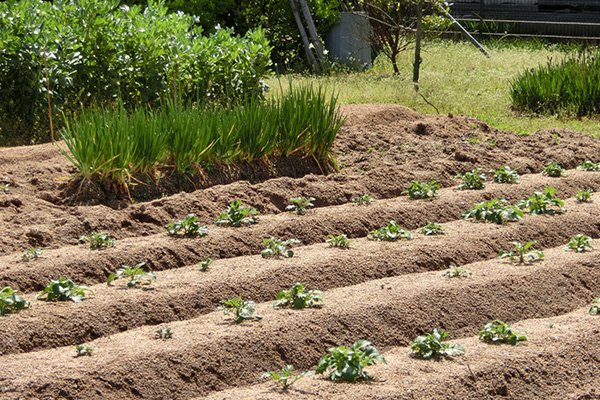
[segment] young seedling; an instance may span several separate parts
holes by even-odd
[[[558,177],[562,176],[565,170],[559,165],[555,162],[551,162],[545,166],[542,172],[543,175],[546,175],[552,177]]]
[[[95,349],[90,346],[86,345],[76,345],[75,348],[76,353],[75,357],[86,356],[91,356],[94,350]]]
[[[21,256],[22,260],[27,261],[27,260],[31,260],[39,258],[43,253],[45,249],[46,248],[30,248]]]
[[[263,240],[263,245],[266,248],[259,253],[264,258],[278,258],[285,254],[289,258],[293,257],[294,253],[292,250],[287,249],[288,245],[300,243],[300,241],[296,239],[291,239],[284,241],[272,237],[267,239]]]
[[[127,283],[127,287],[130,288],[136,287],[137,284],[151,284],[153,280],[156,281],[156,276],[152,271],[147,272],[143,270],[144,262],[138,264],[133,267],[128,266],[124,266],[108,277],[107,281],[107,285],[111,285],[112,281],[116,279],[129,278],[129,282]]]
[[[406,191],[402,192],[402,194],[408,194],[411,199],[423,199],[433,197],[437,195],[436,191],[441,187],[436,180],[434,180],[428,183],[426,182],[420,182],[416,181],[412,182]]]
[[[600,168],[600,163],[595,163],[589,160],[585,160],[581,162],[577,169],[587,171],[598,171]]]
[[[78,241],[88,241],[90,244],[90,249],[101,249],[111,247],[115,245],[115,239],[110,238],[107,233],[99,233],[93,232],[88,236],[81,236]]]
[[[510,252],[504,250],[499,252],[498,257],[501,258],[509,258],[512,262],[516,261],[519,265],[527,262],[533,262],[542,260],[545,254],[541,251],[533,249],[532,246],[538,242],[536,241],[531,241],[526,244],[523,244],[515,241],[510,243],[515,246],[515,250]]]
[[[185,237],[198,236],[202,237],[208,235],[208,228],[205,226],[201,226],[198,222],[198,217],[194,214],[189,214],[182,220],[178,220],[165,226],[167,230],[167,234],[173,236],[181,235]]]
[[[221,213],[215,223],[215,225],[220,226],[222,225],[235,227],[239,227],[243,224],[250,225],[258,222],[258,218],[256,215],[260,214],[254,207],[241,207],[241,200],[234,200],[223,213]]]
[[[460,344],[444,343],[441,341],[448,336],[448,333],[439,328],[435,328],[432,334],[427,333],[419,336],[412,341],[410,345],[411,349],[410,355],[425,359],[430,359],[436,356],[445,356],[450,357],[465,354],[465,350]]]
[[[81,302],[86,296],[86,292],[90,292],[93,296],[93,291],[85,286],[76,285],[70,278],[61,278],[57,281],[51,280],[51,284],[48,284],[42,292],[36,296],[36,299],[48,301],[66,301]],[[47,298],[41,298],[46,294]]]
[[[494,320],[494,321],[484,326],[483,330],[480,331],[479,335],[479,339],[491,343],[507,343],[511,345],[516,345],[520,342],[527,340],[527,337],[520,332],[513,331],[509,325],[499,320]]]
[[[3,288],[0,292],[0,317],[14,311],[17,312],[30,306],[30,303],[26,301],[15,293],[19,292],[7,286]]]
[[[160,339],[164,340],[167,339],[171,339],[173,335],[173,330],[172,332],[171,328],[167,328],[163,330],[164,329],[160,328],[159,329],[155,331],[155,339]]]
[[[600,313],[600,297],[596,297],[591,303],[592,304],[590,309],[589,310],[589,314],[594,315],[599,315]]]
[[[291,372],[294,366],[290,365],[285,366],[280,373],[271,371],[265,373],[259,378],[264,379],[269,378],[280,385],[282,391],[286,391],[298,380],[306,376],[313,374],[312,371],[305,371],[299,374],[292,379]],[[272,388],[277,390],[277,387]]]
[[[530,214],[534,215],[539,214],[548,214],[550,215],[566,213],[566,209],[562,208],[564,202],[558,198],[554,198],[555,188],[551,187],[546,187],[544,193],[538,192],[534,192],[534,194],[527,199],[520,201],[516,206],[522,209],[528,208]]]
[[[0,184],[0,190],[1,190],[6,193],[10,190],[9,189],[10,184],[8,183],[4,184]]]
[[[487,176],[483,173],[481,168],[477,168],[470,172],[466,172],[463,174],[459,174],[454,177],[456,179],[462,179],[462,182],[459,184],[458,189],[461,190],[469,189],[474,190],[480,190],[485,188],[483,181],[485,181]]]
[[[273,306],[274,307],[292,307],[296,309],[303,309],[307,307],[312,307],[314,303],[323,301],[323,292],[317,290],[305,291],[304,286],[300,283],[297,282],[290,290],[282,290],[277,295],[277,299]]]
[[[352,243],[345,234],[342,234],[338,236],[330,235],[328,235],[328,239],[326,241],[332,247],[344,248],[348,248]]]
[[[213,260],[209,258],[209,259],[199,262],[198,264],[200,267],[201,271],[205,272],[206,271],[210,268],[209,267],[213,262]]]
[[[314,207],[313,201],[316,199],[312,197],[307,198],[301,197],[297,197],[295,198],[290,198],[291,205],[286,206],[286,211],[295,211],[297,215],[302,215],[306,213],[307,209],[310,207]]]
[[[401,239],[412,240],[413,238],[412,234],[400,228],[396,222],[392,220],[387,226],[370,232],[367,237],[369,240],[386,241],[395,241]]]
[[[593,190],[589,189],[590,190],[581,190],[576,193],[575,197],[578,202],[585,202],[589,201],[593,194]]]
[[[367,366],[373,365],[378,361],[382,362],[386,364],[384,357],[380,355],[379,351],[366,340],[360,340],[351,347],[347,348],[343,346],[328,349],[329,354],[327,354],[320,359],[315,373],[322,374],[329,371],[328,379],[335,381],[341,378],[345,381],[353,383],[360,379],[370,380],[371,376],[363,369]]]
[[[445,234],[446,231],[444,227],[440,224],[433,222],[429,222],[427,225],[420,229],[421,233],[427,236],[432,235],[440,235]]]
[[[246,320],[254,318],[259,319],[261,318],[257,316],[254,316],[255,304],[253,301],[244,301],[240,295],[238,298],[234,298],[227,300],[221,300],[220,303],[223,304],[216,309],[218,310],[222,310],[226,316],[227,315],[234,312],[235,316],[234,323],[239,324]]]
[[[451,278],[461,278],[471,276],[471,272],[470,272],[463,268],[451,265],[450,267],[449,265],[449,269],[444,275],[444,277]]]
[[[372,196],[367,194],[367,195],[358,196],[352,199],[352,202],[359,205],[368,205],[373,201]]]
[[[494,177],[493,181],[497,183],[515,184],[520,182],[520,177],[516,169],[512,169],[508,166],[504,166],[499,168],[500,169],[493,171],[489,171],[494,173]]]
[[[565,248],[565,250],[573,250],[576,252],[584,252],[587,250],[594,250],[591,244],[592,238],[581,234],[579,234],[574,237],[572,237]]]
[[[476,204],[472,209],[463,213],[462,218],[465,219],[473,218],[478,221],[487,221],[498,224],[506,222],[523,220],[523,211],[516,206],[508,205],[506,199],[498,199]]]

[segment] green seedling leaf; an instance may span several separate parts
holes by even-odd
[[[277,295],[277,299],[273,306],[274,307],[292,307],[298,309],[302,309],[314,306],[314,303],[323,301],[323,292],[317,290],[305,291],[304,286],[300,283],[297,282],[290,290],[286,290],[280,291]]]
[[[398,224],[394,221],[390,221],[390,223],[385,227],[369,232],[367,239],[371,240],[384,241],[394,241],[402,239],[410,240],[414,239],[411,233],[400,228]]]
[[[594,249],[591,244],[593,238],[580,234],[579,234],[572,238],[571,238],[569,242],[565,248],[565,250],[573,250],[576,252],[584,252],[588,250],[592,251]]]
[[[437,196],[437,191],[441,186],[437,183],[439,182],[435,180],[428,183],[426,182],[412,182],[406,191],[402,192],[402,194],[408,194],[411,199],[423,199],[432,197]]]
[[[381,356],[376,348],[369,342],[365,340],[360,340],[351,347],[347,348],[343,346],[331,348],[327,351],[330,353],[322,357],[319,362],[315,373],[322,374],[329,371],[328,378],[333,381],[340,379],[352,383],[361,379],[368,380],[372,378],[364,369],[364,367],[372,365],[378,361],[386,363],[385,359]]]
[[[507,343],[511,345],[515,345],[522,341],[526,341],[527,339],[525,335],[523,335],[519,332],[513,331],[509,325],[499,320],[494,320],[494,321],[486,325],[479,334],[479,338],[484,341],[494,343]]]
[[[327,238],[326,243],[329,243],[331,247],[345,248],[349,248],[349,247],[352,243],[345,234],[342,234],[338,236],[330,235],[328,235],[328,240]]]
[[[314,207],[313,201],[316,199],[312,197],[307,198],[301,197],[290,198],[291,204],[286,207],[286,211],[295,211],[297,215],[302,215],[306,213],[307,209],[310,207]]]
[[[294,366],[290,365],[285,366],[280,373],[270,371],[265,373],[261,375],[260,379],[265,379],[269,378],[280,385],[282,391],[286,391],[298,380],[306,376],[314,374],[312,371],[305,371],[292,378],[291,372]],[[272,388],[277,390],[277,387]]]
[[[12,312],[17,312],[30,306],[30,303],[26,301],[22,298],[15,294],[19,291],[14,290],[10,287],[6,286],[0,292],[0,316],[2,316]]]
[[[459,344],[445,343],[441,341],[448,336],[448,333],[438,328],[435,328],[432,334],[427,333],[419,336],[412,341],[410,346],[411,348],[411,355],[425,359],[430,359],[437,356],[446,356],[450,357],[465,354],[464,348]]]
[[[65,278],[61,278],[57,281],[51,280],[51,284],[48,284],[42,292],[36,296],[36,299],[48,301],[66,301],[81,302],[86,296],[87,292],[94,294],[93,291],[85,286],[76,285],[71,279]],[[44,300],[43,296],[47,296]]]
[[[144,262],[138,264],[133,267],[128,266],[124,266],[108,277],[106,284],[110,286],[114,279],[118,279],[125,278],[129,278],[129,282],[127,283],[127,287],[130,288],[136,287],[137,284],[151,284],[153,280],[157,280],[155,275],[152,271],[147,272],[143,270]]]
[[[294,254],[292,250],[287,249],[288,245],[300,243],[300,241],[296,239],[291,239],[284,241],[271,237],[271,238],[263,240],[263,245],[266,248],[259,253],[264,258],[278,258],[285,254],[289,258],[293,257]]]
[[[481,168],[477,168],[470,172],[466,172],[463,174],[459,174],[454,177],[456,179],[462,179],[462,182],[459,184],[458,189],[461,190],[469,189],[474,190],[480,190],[485,188],[483,181],[485,181],[487,176],[483,173]]]
[[[515,251],[500,251],[498,255],[499,258],[509,258],[510,260],[519,264],[530,263],[542,260],[545,254],[541,251],[533,249],[532,246],[538,242],[536,241],[531,241],[523,245],[521,242],[510,242],[515,247]]]
[[[239,227],[243,224],[249,225],[257,223],[258,219],[257,215],[260,214],[254,207],[241,207],[241,201],[235,199],[223,213],[221,213],[215,223],[218,227],[222,225],[226,226]]]

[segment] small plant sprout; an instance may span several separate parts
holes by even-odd
[[[120,268],[114,273],[109,276],[107,280],[107,285],[111,285],[112,281],[116,279],[129,278],[129,282],[127,284],[127,288],[133,288],[140,284],[151,284],[154,279],[155,282],[156,276],[152,271],[147,272],[142,269],[146,262],[143,262],[138,264],[133,267],[128,266],[124,266]]]
[[[17,312],[21,310],[29,307],[30,303],[26,301],[15,293],[19,292],[7,286],[3,288],[0,292],[0,317],[14,311]]]
[[[30,248],[20,257],[25,261],[32,260],[39,258],[43,253],[45,249],[46,248]]]
[[[592,238],[581,234],[579,234],[574,237],[572,237],[565,248],[565,250],[573,250],[578,253],[587,251],[588,250],[594,250],[591,244]]]
[[[369,240],[384,241],[395,241],[401,239],[412,240],[413,238],[412,234],[400,228],[398,224],[394,221],[390,221],[390,223],[385,227],[369,232],[367,237]]]
[[[470,272],[465,269],[461,267],[450,265],[448,270],[444,275],[444,277],[451,278],[460,278],[467,277],[471,276],[471,272]]]
[[[519,264],[529,263],[542,260],[545,254],[541,251],[533,249],[532,245],[535,245],[538,241],[531,241],[523,245],[521,242],[510,242],[515,247],[515,251],[500,251],[498,255],[499,258],[509,258],[510,260]]]
[[[410,355],[425,359],[430,359],[436,356],[445,356],[450,357],[465,354],[465,350],[460,344],[444,343],[441,341],[448,336],[448,333],[439,328],[435,328],[432,334],[427,333],[419,336],[412,341],[410,345],[411,349]]]
[[[406,191],[402,192],[402,194],[408,194],[411,199],[423,199],[433,197],[437,195],[436,191],[442,187],[437,183],[439,182],[435,180],[428,183],[426,182],[420,182],[416,181],[412,182]]]
[[[516,206],[508,205],[506,199],[498,199],[476,204],[472,209],[463,213],[462,218],[465,219],[473,218],[478,221],[487,221],[498,224],[506,222],[523,220],[523,211]]]
[[[304,377],[312,374],[312,371],[305,371],[292,378],[291,373],[293,367],[292,365],[288,365],[283,368],[281,372],[275,372],[269,371],[261,375],[261,379],[269,378],[280,385],[282,391],[286,391],[298,380]],[[277,387],[272,388],[277,390]]]
[[[86,345],[76,345],[75,348],[76,353],[75,357],[86,356],[91,356],[94,350],[95,349],[90,346]]]
[[[335,381],[341,378],[345,381],[353,383],[360,379],[370,380],[371,376],[364,370],[365,367],[373,365],[378,361],[386,364],[384,357],[380,355],[379,351],[366,340],[360,340],[351,347],[347,348],[343,346],[328,349],[329,354],[327,354],[320,359],[315,373],[322,374],[329,371],[328,379]]]
[[[107,233],[101,233],[91,232],[90,236],[81,236],[78,241],[88,241],[90,245],[90,249],[101,249],[111,247],[113,247],[115,243],[115,239],[110,238]]]
[[[542,174],[545,175],[552,177],[558,177],[562,176],[565,170],[561,166],[554,162],[551,162],[546,165],[542,171]]]
[[[484,326],[483,330],[480,331],[479,335],[479,339],[491,343],[506,343],[512,345],[516,345],[520,342],[527,340],[527,337],[520,332],[513,331],[509,325],[499,320],[494,320],[494,321]]]
[[[328,239],[326,241],[332,247],[344,248],[344,249],[349,247],[352,243],[345,234],[342,234],[338,236],[330,235],[328,235]]]
[[[527,199],[520,201],[516,206],[522,209],[528,208],[530,214],[534,215],[539,214],[548,214],[550,215],[566,213],[566,209],[561,207],[564,206],[564,202],[558,198],[554,198],[555,188],[551,187],[546,187],[544,193],[538,192],[534,192],[534,194]]]
[[[264,258],[278,258],[285,254],[289,258],[293,257],[294,253],[292,250],[287,249],[288,245],[300,243],[300,241],[294,238],[284,241],[272,237],[267,239],[263,240],[263,245],[266,248],[259,253]]]
[[[254,207],[241,207],[241,200],[234,200],[223,213],[221,213],[215,223],[215,225],[220,226],[222,225],[235,227],[239,227],[243,224],[249,225],[257,223],[258,219],[257,215],[260,214]]]
[[[593,194],[593,190],[591,189],[587,189],[589,190],[582,190],[578,191],[575,195],[576,200],[579,202],[585,202],[589,201]]]
[[[171,339],[173,335],[173,331],[169,328],[163,329],[164,328],[159,328],[159,329],[155,331],[155,339],[160,339],[164,340],[167,339]]]
[[[589,310],[589,314],[592,315],[599,315],[600,313],[600,297],[596,297],[591,303],[592,304],[590,309]]]
[[[209,258],[209,259],[199,262],[198,265],[200,266],[200,270],[204,272],[208,270],[210,265],[213,263],[213,260]]]
[[[189,214],[182,220],[178,220],[172,223],[166,224],[167,234],[173,236],[181,235],[185,237],[198,236],[202,237],[208,235],[208,228],[205,226],[201,226],[198,222],[198,217],[194,214]]]
[[[373,202],[373,199],[371,195],[365,194],[367,195],[364,195],[358,196],[352,199],[352,202],[359,205],[368,205]]]
[[[434,235],[440,235],[445,234],[446,230],[445,229],[441,224],[433,222],[429,222],[427,225],[420,229],[421,233],[427,236]]]
[[[257,316],[254,316],[255,304],[253,301],[244,301],[240,295],[238,298],[234,298],[227,300],[221,300],[220,303],[223,304],[216,309],[218,310],[222,310],[226,316],[227,315],[234,312],[235,316],[234,323],[239,324],[246,320],[254,318],[259,319],[261,318]]]
[[[90,292],[93,296],[93,291],[85,286],[76,285],[71,279],[65,278],[60,278],[58,281],[51,280],[51,283],[47,285],[43,291],[35,297],[36,299],[48,301],[66,301],[81,302],[86,296],[86,292]],[[46,298],[41,298],[46,295]]]
[[[10,184],[8,183],[4,183],[6,184],[0,184],[0,190],[1,190],[6,193],[9,191]]]
[[[576,168],[584,171],[598,171],[600,168],[600,163],[595,163],[589,160],[583,160],[585,161],[581,161],[580,165]]]
[[[496,183],[515,184],[520,182],[520,177],[516,169],[512,169],[507,166],[498,168],[500,169],[493,171],[494,175],[493,181]]]
[[[297,197],[295,198],[290,198],[291,204],[286,207],[286,211],[295,211],[297,215],[302,215],[306,213],[307,209],[310,207],[314,207],[313,201],[316,199],[312,197],[307,198],[301,197]]]
[[[463,174],[459,174],[454,177],[456,179],[462,179],[462,182],[458,186],[458,190],[463,190],[467,189],[476,190],[484,189],[485,187],[484,183],[482,182],[486,180],[486,174],[482,172],[482,168],[477,168],[470,172],[466,172]]]
[[[304,286],[300,283],[296,282],[291,290],[282,290],[277,295],[277,299],[273,306],[274,307],[292,307],[296,309],[303,309],[307,307],[312,307],[314,303],[323,301],[323,292],[317,290],[305,291]]]

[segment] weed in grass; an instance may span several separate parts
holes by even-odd
[[[90,236],[81,236],[78,241],[88,241],[90,245],[90,249],[101,249],[115,246],[115,239],[109,237],[108,233],[101,233],[91,232]]]
[[[253,301],[244,301],[240,295],[238,298],[234,298],[227,300],[221,300],[220,303],[223,304],[216,309],[223,311],[225,315],[232,313],[236,314],[235,315],[234,323],[239,324],[246,320],[254,318],[259,319],[261,318],[257,316],[254,316],[255,304]]]
[[[418,182],[416,181],[412,182],[406,191],[402,192],[402,194],[408,194],[411,199],[423,199],[433,197],[437,195],[436,191],[442,187],[437,183],[439,182],[435,180],[428,183],[426,182]]]
[[[58,280],[51,280],[51,283],[46,286],[42,292],[35,297],[37,300],[54,301],[66,301],[81,302],[86,296],[86,292],[94,294],[92,290],[85,286],[76,285],[70,278],[61,278]],[[46,295],[46,298],[41,298]]]
[[[194,214],[189,214],[182,220],[178,220],[172,223],[166,224],[167,234],[173,236],[181,235],[187,237],[194,236],[198,236],[202,237],[208,235],[208,228],[205,226],[201,226],[198,222],[198,217]]]
[[[269,371],[261,375],[260,379],[264,379],[268,378],[277,383],[281,386],[281,391],[286,391],[298,380],[306,376],[314,374],[312,371],[305,371],[292,378],[291,373],[293,367],[292,365],[288,365],[283,368],[281,372],[277,372]],[[272,388],[277,390],[277,387]]]
[[[548,214],[550,215],[566,213],[566,209],[561,207],[565,204],[561,199],[553,197],[556,188],[551,187],[547,187],[544,192],[534,192],[534,194],[527,199],[520,201],[516,206],[522,209],[528,208],[530,214],[534,215],[539,214]]]
[[[86,345],[77,345],[75,346],[75,350],[76,354],[75,357],[86,356],[91,356],[93,352],[95,349],[90,346]]]
[[[323,301],[323,292],[317,290],[305,291],[304,286],[300,283],[296,282],[291,290],[282,290],[277,295],[277,299],[273,306],[276,307],[288,307],[290,306],[297,309],[303,309],[307,307],[312,307],[314,303]]]
[[[465,219],[473,218],[478,221],[487,221],[498,224],[506,222],[523,220],[523,211],[516,206],[508,205],[506,199],[496,199],[480,203],[474,205],[473,209],[470,210],[463,213],[462,218]]]
[[[429,222],[427,225],[420,229],[421,233],[427,236],[432,235],[441,235],[446,233],[446,229],[441,224],[433,222]]]
[[[29,260],[33,260],[39,258],[43,253],[45,249],[46,248],[29,248],[21,257],[21,259],[25,261]]]
[[[527,337],[520,332],[513,331],[509,325],[499,320],[494,320],[494,321],[484,326],[483,330],[480,331],[479,335],[479,339],[491,343],[506,343],[512,345],[516,345],[520,342],[527,340]]]
[[[349,248],[349,247],[352,243],[345,234],[342,234],[338,236],[330,235],[328,235],[328,239],[326,241],[332,247],[345,248],[343,249]]]
[[[258,219],[257,215],[260,214],[254,207],[241,207],[241,200],[234,200],[223,213],[221,213],[215,223],[215,225],[220,226],[222,225],[235,227],[239,227],[243,224],[249,225],[257,223]]]
[[[454,177],[456,179],[462,179],[462,182],[458,185],[458,189],[461,190],[469,189],[474,190],[480,190],[485,188],[483,181],[487,180],[486,179],[486,174],[481,172],[482,170],[481,168],[477,168],[472,171],[459,174]]]
[[[410,343],[411,351],[410,355],[425,359],[430,359],[436,356],[446,356],[450,357],[465,354],[464,348],[459,344],[445,343],[441,341],[448,336],[448,333],[439,328],[435,328],[432,334],[427,333],[419,336]]]
[[[159,328],[159,329],[155,331],[155,333],[154,338],[163,340],[172,338],[174,332],[170,329],[172,328],[167,328],[163,330],[163,328]]]
[[[546,175],[552,177],[558,177],[562,176],[565,170],[561,166],[554,162],[551,162],[545,166],[542,172],[543,175]]]
[[[7,286],[3,288],[0,292],[0,317],[11,312],[16,312],[29,307],[30,303],[26,301],[15,293],[19,292]]]
[[[589,310],[589,314],[594,315],[600,315],[600,297],[596,297],[591,303],[592,304],[590,309]]]
[[[595,163],[589,160],[585,160],[580,162],[580,164],[577,168],[578,170],[589,171],[598,171],[600,168],[600,163]]]
[[[109,276],[107,280],[107,285],[111,285],[114,279],[128,278],[130,280],[127,284],[127,288],[133,288],[140,284],[151,284],[153,280],[157,280],[155,274],[151,271],[147,272],[143,270],[144,262],[138,264],[133,267],[128,266],[124,266],[120,268],[114,273]]]
[[[373,200],[372,196],[367,194],[365,195],[358,196],[352,199],[352,202],[359,205],[369,205]]]
[[[365,340],[360,340],[351,347],[347,348],[343,346],[331,348],[327,351],[330,353],[322,357],[319,362],[315,373],[322,374],[329,371],[328,379],[335,381],[342,378],[344,381],[353,383],[360,379],[368,380],[372,378],[363,368],[374,364],[378,361],[386,364],[384,357],[380,355],[379,351],[369,342]]]
[[[593,190],[591,189],[587,189],[589,190],[582,190],[578,191],[575,195],[576,200],[579,202],[586,202],[590,200],[593,194]]]
[[[400,227],[395,221],[390,221],[390,223],[385,227],[372,231],[368,233],[367,239],[371,240],[384,241],[394,241],[402,239],[411,240],[413,239],[413,235],[409,232],[402,229]]]
[[[288,245],[300,243],[300,241],[293,238],[285,241],[271,237],[267,239],[263,240],[263,245],[266,248],[259,253],[264,258],[278,258],[285,254],[289,258],[293,257],[294,253],[292,250],[287,249]]]
[[[448,271],[442,276],[449,278],[460,278],[467,277],[471,276],[471,272],[461,267],[450,265]]]
[[[497,183],[501,183],[514,184],[520,182],[520,177],[516,169],[512,169],[508,166],[504,166],[494,171],[489,171],[494,173],[493,181]]]
[[[209,258],[209,259],[199,262],[198,265],[200,266],[200,270],[204,272],[208,270],[210,266],[213,262],[213,260]]]
[[[591,244],[592,238],[588,236],[582,234],[578,234],[570,239],[564,250],[573,250],[576,252],[584,252],[588,250],[592,251],[594,249]]]
[[[542,260],[544,256],[544,252],[535,249],[531,246],[536,245],[537,241],[531,241],[525,244],[516,241],[510,243],[515,247],[515,251],[500,251],[498,255],[499,258],[508,258],[512,261],[521,264],[528,262],[533,262]]]
[[[314,207],[313,201],[316,199],[312,197],[307,198],[301,197],[290,198],[291,204],[286,207],[286,211],[295,211],[297,215],[302,215],[306,213],[307,209],[310,207]]]

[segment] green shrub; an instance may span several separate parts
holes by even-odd
[[[223,304],[216,309],[218,310],[222,310],[226,316],[231,313],[235,313],[234,323],[239,324],[246,320],[254,318],[255,303],[252,301],[243,300],[241,296],[237,297],[239,298],[234,298],[226,300],[221,300],[220,303]]]
[[[496,343],[507,343],[512,345],[516,345],[522,341],[526,341],[527,337],[519,332],[513,331],[509,325],[499,320],[495,320],[492,322],[487,324],[479,334],[479,339],[487,342]]]
[[[411,240],[413,239],[413,235],[411,233],[400,228],[396,221],[390,221],[390,223],[386,226],[368,233],[367,239],[371,240],[384,241],[394,241],[402,239]]]
[[[294,253],[292,250],[287,249],[288,245],[300,243],[300,241],[293,238],[285,241],[271,237],[262,241],[265,248],[259,254],[264,258],[278,258],[285,254],[289,258],[293,257]]]
[[[547,175],[553,177],[558,177],[562,176],[564,172],[564,168],[561,167],[561,166],[554,162],[549,162],[543,169],[542,173],[543,175]]]
[[[593,195],[593,190],[591,189],[587,189],[589,190],[582,190],[578,191],[575,195],[576,200],[579,202],[586,202],[590,200],[590,199]]]
[[[467,211],[462,214],[462,218],[465,219],[473,218],[478,221],[487,221],[498,224],[509,221],[520,221],[523,217],[523,212],[517,206],[507,205],[506,199],[496,199],[485,202],[485,201],[474,205],[473,209]]]
[[[477,168],[469,172],[465,172],[464,174],[459,174],[454,177],[456,179],[462,179],[462,182],[458,185],[458,189],[461,190],[469,189],[474,190],[480,190],[485,188],[485,184],[482,182],[486,180],[486,174],[481,172],[482,170],[481,168]]]
[[[133,267],[128,266],[124,266],[120,268],[114,273],[110,275],[107,279],[107,285],[111,285],[112,281],[116,279],[129,278],[127,285],[128,288],[136,287],[137,284],[151,284],[153,280],[156,281],[156,276],[152,271],[146,272],[141,268],[146,264],[143,262],[138,264]]]
[[[315,302],[323,302],[323,292],[317,290],[305,291],[304,286],[297,281],[292,288],[293,289],[280,291],[277,295],[277,299],[273,306],[276,307],[286,307],[291,306],[297,309],[302,309],[313,306]]]
[[[369,205],[373,200],[372,196],[367,194],[365,195],[363,195],[352,198],[352,202],[359,205]]]
[[[76,285],[70,278],[61,278],[57,281],[51,280],[51,283],[46,286],[42,292],[36,296],[36,299],[50,301],[66,301],[81,302],[86,296],[86,292],[90,292],[93,296],[93,291],[85,286]],[[46,298],[41,298],[46,295]]]
[[[200,236],[202,237],[208,235],[208,228],[205,226],[200,226],[198,222],[198,217],[194,214],[189,214],[182,220],[177,220],[176,222],[167,224],[166,226],[168,235],[175,236],[181,234],[186,237],[193,236]]]
[[[86,345],[76,345],[75,348],[76,353],[75,357],[84,356],[91,356],[93,352],[95,349],[90,346]]]
[[[600,163],[595,163],[589,160],[583,160],[577,168],[577,169],[585,171],[598,171],[600,168]]]
[[[588,250],[592,251],[595,248],[591,244],[592,238],[588,236],[582,234],[578,234],[570,239],[564,250],[573,250],[576,252],[584,252]]]
[[[465,350],[460,344],[444,343],[441,341],[448,336],[448,333],[439,328],[435,328],[432,334],[426,333],[428,334],[421,335],[414,339],[410,344],[411,350],[410,354],[423,359],[430,359],[436,356],[446,356],[450,357],[465,354]]]
[[[546,187],[544,193],[540,192],[536,192],[526,200],[523,200],[517,203],[517,207],[522,209],[527,208],[529,209],[529,213],[533,215],[540,214],[548,214],[550,215],[566,213],[566,209],[561,207],[564,206],[564,202],[560,199],[553,196],[555,192],[555,188],[551,187]]]
[[[331,247],[335,247],[347,249],[352,243],[348,238],[347,235],[343,234],[336,236],[330,234],[327,239],[326,242],[330,244]]]
[[[314,207],[313,201],[316,199],[312,197],[307,198],[301,197],[290,198],[291,204],[286,207],[286,211],[295,211],[297,215],[302,215],[306,213],[307,209],[310,207]]]
[[[498,170],[490,171],[494,173],[494,179],[493,177],[494,182],[499,183],[506,183],[510,184],[515,183],[520,183],[520,177],[516,169],[512,169],[507,166],[502,166]]]
[[[441,235],[445,234],[446,230],[441,224],[433,222],[429,222],[427,225],[420,229],[421,233],[427,236],[432,235]]]
[[[503,250],[499,252],[498,257],[501,258],[508,258],[512,261],[516,261],[517,263],[522,264],[526,262],[530,262],[539,261],[543,259],[544,255],[543,251],[535,250],[532,246],[538,242],[536,241],[531,241],[525,244],[516,241],[510,243],[515,247],[515,251],[509,251],[511,252]]]
[[[215,223],[215,225],[220,226],[222,225],[235,227],[239,227],[243,224],[250,225],[258,222],[258,218],[256,215],[261,214],[253,207],[241,207],[241,200],[234,200],[223,213],[221,213]]]
[[[341,378],[348,382],[355,382],[359,379],[369,380],[371,377],[364,369],[364,367],[372,365],[379,361],[386,364],[385,360],[371,343],[365,340],[360,340],[351,347],[347,348],[343,346],[331,348],[328,350],[330,354],[325,355],[320,359],[315,373],[320,374],[330,371],[328,377],[330,380],[335,381]]]
[[[471,275],[471,272],[461,267],[450,265],[448,270],[444,275],[444,277],[451,278],[460,278],[467,277]]]
[[[103,233],[91,232],[89,236],[82,236],[78,239],[81,241],[88,241],[91,249],[102,249],[110,247],[113,247],[115,243],[115,239],[109,237],[108,233]]]
[[[0,292],[0,316],[7,314],[13,311],[19,311],[29,307],[30,303],[26,301],[21,297],[16,295],[17,291],[7,286],[3,288]]]
[[[412,182],[406,191],[402,192],[402,194],[408,194],[411,199],[423,199],[436,196],[437,194],[436,190],[440,189],[440,184],[439,186],[438,181],[435,180],[428,183],[426,182]]]

